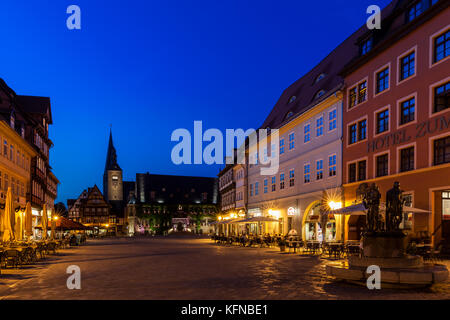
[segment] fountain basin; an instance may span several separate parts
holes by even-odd
[[[438,283],[444,282],[448,279],[449,273],[445,265],[427,263],[422,265],[421,267],[403,268],[384,268],[380,267],[381,271],[381,284],[386,284],[400,286],[427,286]],[[326,270],[327,276],[331,277],[337,280],[342,280],[359,283],[359,284],[366,285],[367,278],[371,275],[366,273],[367,267],[363,266],[349,266],[347,262],[335,262],[327,265]]]

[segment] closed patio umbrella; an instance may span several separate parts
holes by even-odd
[[[52,207],[51,212],[51,240],[55,240],[55,234],[56,222],[54,214],[54,210]]]
[[[17,211],[15,211],[15,229],[14,227],[15,235],[15,239],[21,241],[19,240],[23,240],[23,214],[21,210]]]
[[[46,204],[43,205],[42,220],[42,239],[45,240],[47,239],[48,220],[47,209]]]
[[[12,196],[11,187],[8,187],[5,205],[5,209],[1,221],[2,219],[2,226],[3,232],[2,241],[6,242],[15,240],[14,239],[14,230],[15,218],[15,214],[13,206],[13,201]]]
[[[27,202],[25,213],[24,229],[26,237],[28,238],[32,236],[32,214],[31,203],[29,202]]]

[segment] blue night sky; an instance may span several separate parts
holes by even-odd
[[[118,161],[124,172],[124,180],[134,180],[135,172],[188,175],[217,176],[219,165],[173,165],[170,158],[171,150],[175,143],[170,141],[171,132],[179,127],[193,130],[193,120],[202,120],[204,131],[208,128],[256,128],[261,125],[285,88],[309,70],[367,20],[366,8],[373,3],[383,8],[388,4],[388,0],[309,1],[289,0],[229,1],[207,0],[177,1],[173,0],[147,1],[76,0],[72,1],[36,0],[3,0],[0,15],[1,44],[0,57],[0,76],[18,94],[50,96],[54,124],[50,128],[50,137],[55,145],[51,152],[51,165],[60,181],[58,202],[77,197],[83,189],[96,184],[101,187],[109,132],[109,124],[113,126],[114,143],[118,154]],[[66,29],[66,8],[72,4],[80,5],[82,15],[82,29],[73,31]]]

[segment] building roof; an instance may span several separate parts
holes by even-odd
[[[448,0],[441,0],[429,7],[425,7],[424,11],[411,21],[406,21],[405,14],[415,2],[406,0],[394,0],[383,10],[381,23],[382,27],[380,30],[366,30],[362,36],[363,40],[372,37],[373,41],[373,48],[367,54],[354,57],[349,63],[345,65],[341,71],[341,75],[345,76],[353,72],[366,62],[383,52],[391,45],[398,42],[402,38],[413,31],[427,21],[444,10],[449,6]]]
[[[337,47],[317,65],[302,77],[291,85],[285,90],[264,122],[261,128],[269,128],[273,129],[278,128],[296,117],[295,116],[305,112],[342,88],[344,81],[339,74],[343,66],[359,55],[359,48],[358,43],[360,39],[368,30],[365,24],[344,41]],[[395,7],[399,0],[395,0],[382,10],[382,17],[389,15]]]
[[[113,144],[112,134],[112,130],[110,130],[109,142],[108,146],[106,162],[105,167],[105,173],[109,170],[122,170],[120,167],[117,162],[117,157],[116,150]]]
[[[31,96],[21,95],[17,95],[16,98],[19,105],[27,112],[33,114],[47,115],[49,124],[52,124],[52,118],[50,98],[49,97]]]

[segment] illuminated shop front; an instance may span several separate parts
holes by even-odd
[[[323,236],[322,227],[320,219],[321,215],[321,204],[317,201],[309,210],[306,214],[304,226],[304,240],[309,241],[323,241]]]

